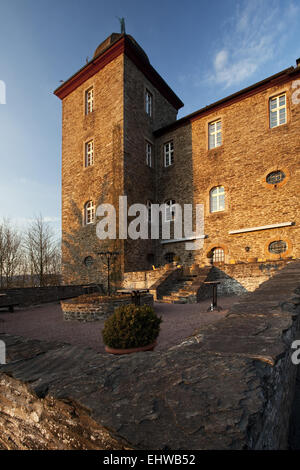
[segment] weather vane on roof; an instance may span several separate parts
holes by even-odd
[[[121,34],[125,34],[125,19],[124,17],[120,18],[118,17],[120,23],[121,33]]]

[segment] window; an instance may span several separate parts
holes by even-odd
[[[275,254],[279,254],[283,253],[287,251],[287,246],[286,242],[282,240],[277,240],[279,241],[274,241],[270,243],[268,249],[270,253]]]
[[[266,182],[269,184],[277,184],[284,180],[286,175],[285,174],[283,171],[279,170],[280,171],[275,171],[268,174],[266,178]]]
[[[222,129],[221,120],[219,120],[209,124],[209,149],[215,148],[222,145]]]
[[[164,144],[164,166],[167,167],[173,164],[174,162],[174,146],[173,141],[171,141]]]
[[[282,94],[269,100],[270,120],[270,128],[273,128],[286,123],[286,95]]]
[[[171,221],[175,219],[175,207],[176,203],[175,200],[169,200],[165,202],[165,221],[167,222]]]
[[[93,165],[94,161],[94,144],[93,139],[85,144],[85,167],[87,167]]]
[[[86,91],[85,96],[85,111],[86,115],[92,112],[93,110],[93,87],[92,87]]]
[[[223,186],[219,186],[214,188],[210,191],[210,212],[216,212],[225,210],[225,191]]]
[[[170,253],[166,253],[165,256],[165,261],[168,263],[172,263],[174,260],[175,254],[172,252],[168,252]]]
[[[225,257],[224,250],[221,248],[217,247],[212,250],[212,258],[213,264],[218,263],[222,263],[225,261]]]
[[[148,213],[148,222],[151,223],[152,207],[152,201],[148,200],[147,199],[146,205]]]
[[[86,267],[90,267],[94,262],[94,261],[93,257],[89,256],[87,256],[84,260],[84,264]]]
[[[145,110],[147,114],[151,117],[152,117],[153,107],[153,96],[149,90],[146,90],[145,95]]]
[[[86,225],[94,223],[95,219],[95,207],[93,201],[89,201],[85,204],[84,209],[84,224]]]
[[[150,167],[152,167],[152,144],[146,141],[146,164]]]

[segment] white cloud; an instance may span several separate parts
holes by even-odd
[[[261,65],[274,58],[290,29],[296,26],[297,16],[300,12],[300,8],[292,2],[286,2],[282,8],[277,0],[266,0],[262,2],[258,0],[252,0],[251,2],[243,3],[242,6],[238,5],[234,16],[226,21],[224,28],[225,32],[223,36],[222,48],[215,52],[211,71],[208,78],[213,83],[222,85],[226,88],[240,83],[252,75]]]

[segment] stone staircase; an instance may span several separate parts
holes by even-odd
[[[204,283],[211,269],[211,266],[207,266],[199,269],[197,274],[184,274],[180,279],[174,280],[171,286],[157,302],[166,303],[178,304],[193,303],[197,303],[198,299],[198,290],[204,287]]]

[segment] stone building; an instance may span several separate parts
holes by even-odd
[[[130,35],[113,33],[97,48],[92,60],[59,87],[54,93],[62,100],[62,192],[63,268],[64,282],[70,283],[99,281],[100,261],[97,252],[109,249],[120,253],[112,276],[119,282],[124,273],[147,270],[176,260],[182,265],[219,263],[232,264],[300,257],[298,220],[300,211],[298,190],[300,173],[300,63],[266,79],[178,120],[177,112],[184,105],[152,66],[146,54]],[[100,203],[109,203],[118,208],[121,195],[127,195],[128,207],[138,202],[147,205],[168,203],[168,218],[173,219],[173,204],[202,204],[204,208],[204,231],[199,238],[203,241],[201,249],[187,250],[184,236],[178,241],[171,240],[131,239],[99,240],[96,235],[96,209]]]

